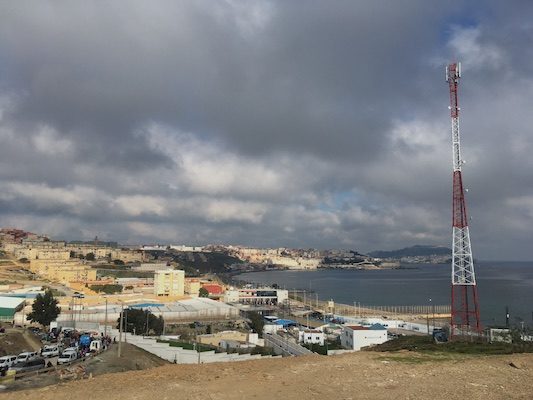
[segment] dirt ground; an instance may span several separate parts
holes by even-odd
[[[436,398],[463,399],[533,399],[533,354],[501,356],[459,356],[439,358],[411,352],[391,353],[360,352],[331,357],[312,356],[219,364],[191,365],[171,365],[145,370],[103,375],[89,379],[74,381],[40,389],[14,392],[0,395],[0,399],[37,399],[47,400],[78,399],[147,399],[168,400],[177,398],[206,400],[294,398],[325,399],[431,399]]]
[[[5,324],[1,326],[6,327],[6,333],[0,335],[0,356],[7,355],[17,355],[25,351],[35,351],[41,349],[41,344],[38,338],[28,331],[18,328],[12,328]]]

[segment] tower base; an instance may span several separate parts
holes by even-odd
[[[481,334],[482,329],[480,321],[478,301],[477,285],[462,285],[456,284],[451,286],[451,298],[452,302],[451,307],[451,314],[450,335],[451,337],[463,335]]]

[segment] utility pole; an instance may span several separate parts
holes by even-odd
[[[122,357],[121,356],[121,352],[122,336],[123,322],[124,310],[124,306],[122,302],[121,306],[121,310],[119,328],[119,334],[118,353],[118,358]]]
[[[433,329],[435,329],[435,305],[436,304],[432,303],[432,307],[433,321]]]
[[[73,323],[73,327],[76,328],[76,313],[75,302],[75,298],[73,294],[71,302],[72,306],[71,312],[71,316]]]
[[[127,336],[128,320],[127,321],[128,315],[128,308],[126,308],[125,313],[124,320],[125,318],[124,329],[124,341],[127,342]]]
[[[107,336],[107,332],[108,314],[108,299],[106,295],[105,300],[105,314],[104,331],[104,336]]]
[[[145,335],[148,336],[149,328],[149,312],[150,311],[146,310],[146,326]]]
[[[506,306],[506,328],[509,328],[509,321],[510,317],[509,308],[510,307]]]
[[[80,302],[79,306],[78,315],[78,321],[82,322],[81,321],[82,309],[82,299],[81,295],[78,295],[79,299],[79,304]]]
[[[427,328],[427,332],[428,336],[430,335],[429,328],[430,327],[429,324],[429,309],[427,309],[426,312]]]

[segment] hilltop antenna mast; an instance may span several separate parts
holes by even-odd
[[[458,85],[461,74],[461,63],[452,63],[446,67],[446,80],[449,84],[450,96],[451,127],[453,155],[453,179],[452,222],[453,236],[451,303],[451,337],[457,334],[468,334],[473,328],[477,333],[481,332],[477,288],[469,232],[461,170],[464,162],[461,158],[460,147],[459,114],[460,109],[458,103]]]

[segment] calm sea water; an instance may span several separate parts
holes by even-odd
[[[430,297],[433,304],[450,304],[451,266],[447,265],[420,264],[405,266],[410,269],[384,270],[327,270],[305,271],[267,271],[241,274],[235,278],[261,284],[276,284],[287,289],[302,289],[311,290],[318,294],[319,299],[324,300],[332,299],[339,303],[350,304],[356,301],[364,305],[428,305]],[[483,325],[505,323],[505,308],[509,305],[511,323],[516,324],[523,320],[528,326],[533,326],[533,262],[479,262],[475,265],[481,316]]]

